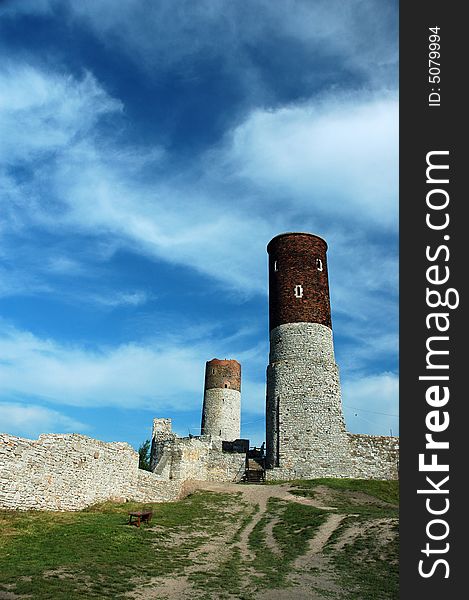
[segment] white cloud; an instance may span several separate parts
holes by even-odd
[[[398,413],[399,409],[399,383],[398,376],[394,373],[385,372],[379,374],[364,376],[354,379],[345,380],[342,384],[342,392],[344,409],[348,430],[358,433],[389,435],[391,429],[394,435],[398,435],[399,431]]]
[[[89,132],[103,115],[122,111],[122,104],[108,95],[89,72],[79,81],[70,76],[40,70],[29,65],[7,64],[0,69],[0,162],[10,165],[17,162],[38,158],[45,153],[56,152],[66,148],[81,136]]]
[[[5,399],[22,397],[33,398],[64,406],[147,408],[157,412],[171,409],[179,411],[201,409],[205,360],[217,355],[223,345],[230,345],[221,340],[211,342],[207,340],[193,341],[190,337],[177,339],[167,335],[146,344],[129,343],[115,347],[105,347],[94,350],[85,347],[61,344],[54,340],[40,338],[26,331],[21,331],[5,323],[0,322],[0,397]],[[261,401],[256,396],[262,387],[245,377],[246,412],[258,412],[266,394],[261,394]],[[241,362],[257,354],[258,350],[254,348],[239,353],[237,357]]]
[[[0,298],[4,297],[38,295],[46,294],[52,292],[52,288],[49,284],[39,277],[20,268],[8,269],[4,267],[0,266]]]
[[[255,186],[261,186],[265,193],[290,199],[287,203],[304,212],[312,211],[340,222],[351,219],[366,228],[383,227],[395,229],[397,225],[398,141],[398,106],[396,98],[338,94],[309,102],[301,106],[286,107],[275,111],[256,110],[232,134],[230,144],[226,151],[226,168],[247,179]]]
[[[122,247],[168,262],[191,267],[221,283],[220,293],[266,294],[267,286],[265,247],[270,238],[283,230],[310,230],[328,239],[332,300],[335,313],[349,320],[347,333],[358,340],[383,340],[396,331],[396,319],[381,317],[395,312],[397,285],[397,258],[391,246],[369,241],[367,236],[393,235],[397,222],[397,109],[395,99],[389,96],[342,95],[273,111],[257,110],[227,136],[223,143],[197,160],[194,168],[183,176],[164,175],[167,156],[157,144],[152,151],[126,146],[118,135],[101,130],[101,119],[121,114],[122,104],[109,96],[89,73],[81,80],[24,66],[16,71],[2,69],[3,83],[8,85],[0,119],[9,141],[4,142],[3,157],[29,164],[33,171],[32,180],[9,190],[18,200],[11,208],[10,222],[42,228],[59,236],[87,234],[89,246],[95,238],[97,257],[104,239],[113,252]],[[156,349],[130,345],[91,357],[71,349],[61,349],[86,371],[77,398],[113,396],[125,404],[137,378],[143,404],[157,393],[150,374],[152,362],[162,360],[172,374],[178,359],[196,360],[190,350],[177,348],[173,357]],[[28,273],[24,263],[20,272],[9,271],[0,291],[3,295],[49,291],[52,284],[40,269]],[[57,381],[37,379],[42,394],[58,399],[60,384],[70,387],[71,400],[76,378],[65,362],[58,359],[45,366],[44,373],[57,372]],[[149,298],[145,290],[122,290],[107,297],[108,306],[141,305]],[[55,265],[56,270],[79,269],[76,259],[65,255],[41,258],[42,247],[37,246],[33,261]],[[18,112],[30,131],[10,157],[9,150]],[[109,388],[111,365],[122,364],[126,380]],[[83,299],[103,305],[103,296],[88,289]],[[35,170],[35,157],[39,153],[46,157],[39,170]],[[128,356],[137,366],[134,374],[125,367]],[[3,252],[10,252],[13,266],[17,250],[4,245]],[[45,135],[50,117],[54,125],[53,136]],[[153,163],[161,164],[156,175],[148,174]],[[182,384],[181,391],[194,389]],[[27,356],[33,361],[30,347]]]
[[[43,433],[57,433],[83,431],[88,429],[87,425],[71,418],[55,410],[32,404],[6,403],[0,403],[0,431],[24,437],[30,437],[34,438]]]
[[[149,409],[159,416],[202,409],[204,359],[224,355],[222,347],[230,347],[230,340],[191,340],[190,332],[185,345],[182,339],[167,337],[145,344],[129,344],[93,350],[83,347],[61,344],[53,340],[46,340],[2,323],[0,334],[0,397],[4,399],[0,407],[0,429],[19,435],[34,435],[48,431],[87,431],[85,425],[55,410],[34,404],[19,404],[17,398],[26,398],[30,401],[60,405],[64,411],[66,406]],[[344,410],[348,429],[355,432],[388,435],[390,429],[398,435],[398,376],[394,373],[385,372],[380,374],[345,377],[342,384]],[[265,408],[265,382],[255,380],[244,374],[242,385],[242,410],[245,435],[255,435],[261,441]],[[253,347],[235,354],[245,369],[268,359],[263,354],[264,347]]]
[[[101,232],[114,237],[124,247],[130,248],[147,256],[159,258],[171,263],[189,266],[224,283],[228,287],[251,292],[266,289],[259,277],[262,273],[262,262],[252,262],[253,254],[262,257],[265,253],[265,246],[273,231],[269,223],[255,217],[250,217],[227,205],[226,199],[220,197],[217,203],[205,193],[175,188],[170,189],[160,182],[156,182],[151,186],[140,183],[134,178],[127,179],[125,173],[120,173],[96,160],[92,163],[85,161],[81,163],[80,177],[74,177],[78,170],[71,170],[67,156],[57,172],[55,181],[57,192],[68,204],[68,212],[60,221],[60,226],[93,233]]]
[[[346,335],[355,340],[355,349],[345,370],[347,377],[362,371],[373,354],[395,353],[396,311],[397,259],[392,245],[369,240],[397,234],[397,105],[395,71],[398,44],[389,39],[390,9],[373,0],[348,3],[261,0],[248,6],[216,0],[169,2],[28,0],[1,4],[0,13],[8,18],[25,14],[60,14],[64,27],[85,26],[111,51],[124,53],[151,78],[171,67],[174,78],[197,77],[197,60],[213,60],[236,77],[249,106],[255,96],[260,108],[241,116],[222,142],[204,155],[195,156],[189,169],[176,163],[155,140],[153,149],[129,146],[123,135],[127,117],[121,100],[112,97],[90,72],[79,78],[41,66],[37,57],[29,64],[4,61],[0,70],[0,200],[3,206],[0,232],[41,229],[58,237],[87,235],[87,274],[94,258],[103,261],[121,248],[194,269],[212,278],[216,293],[265,294],[267,288],[265,244],[279,231],[303,229],[320,234],[329,241],[332,304]],[[203,366],[198,357],[215,355],[210,344],[199,341],[189,348],[177,340],[142,345],[132,344],[92,351],[38,338],[26,332],[12,330],[0,336],[0,348],[6,357],[0,365],[0,390],[8,394],[36,395],[55,403],[156,406],[184,407],[199,399]],[[302,46],[312,81],[323,68],[320,56],[337,68],[337,86],[326,93],[281,108],[254,56],[265,40],[283,40]],[[81,276],[83,266],[75,256],[51,254],[38,243],[34,251],[18,260],[18,249],[4,238],[0,255],[11,262],[0,274],[0,296],[53,293],[55,284],[47,274]],[[151,298],[146,290],[121,290],[106,297],[88,286],[81,299],[103,306],[139,306]],[[243,401],[247,411],[262,414],[264,399],[263,383],[245,380]],[[340,86],[343,69],[362,74],[362,91],[346,94]],[[350,382],[352,393],[373,402],[372,379]],[[179,361],[187,365],[187,372],[179,377]],[[14,177],[17,168],[23,169],[21,178]]]
[[[200,170],[211,174],[193,181],[149,179],[142,174],[149,161],[163,161],[164,153],[156,147],[153,153],[123,146],[119,140],[110,138],[103,141],[99,135],[98,116],[114,112],[120,103],[110,98],[89,75],[82,83],[68,79],[55,87],[62,90],[76,86],[80,91],[70,95],[81,100],[61,111],[56,108],[57,96],[42,99],[42,113],[65,112],[68,119],[55,121],[55,137],[62,145],[59,152],[55,147],[54,158],[37,173],[32,184],[19,195],[29,198],[29,210],[21,207],[28,218],[54,231],[68,229],[78,232],[109,236],[117,243],[176,264],[185,264],[222,281],[226,285],[251,292],[265,290],[265,270],[261,259],[253,262],[252,256],[265,257],[265,245],[271,237],[287,226],[291,214],[302,214],[302,223],[323,235],[313,224],[321,224],[334,236],[340,222],[353,220],[360,229],[394,228],[397,220],[396,167],[397,150],[395,101],[387,99],[364,100],[351,97],[316,107],[309,105],[270,112],[257,111],[235,130],[226,143],[203,157]],[[18,160],[26,160],[32,150],[48,151],[52,142],[43,133],[41,117],[32,115],[29,130],[29,145],[16,150]],[[3,120],[8,132],[15,128],[14,111],[6,109]],[[54,88],[56,77],[47,85],[47,76],[43,73],[27,79],[37,79],[45,89]],[[82,120],[89,123],[82,136],[70,135]],[[367,259],[368,279],[372,273],[382,280],[382,265],[374,270]],[[12,78],[8,84],[14,88],[16,83]],[[234,174],[226,180],[227,169]],[[23,87],[23,74],[17,85]],[[56,199],[46,203],[47,196]]]
[[[186,348],[158,346],[152,348],[133,344],[124,345],[114,348],[93,351],[76,346],[64,346],[52,340],[44,340],[29,333],[7,328],[0,339],[0,352],[2,359],[0,366],[0,393],[2,397],[16,396],[37,397],[48,401],[65,405],[91,406],[153,407],[159,405],[170,405],[180,400],[180,407],[186,407],[196,389],[201,376],[196,352]]]
[[[85,266],[79,261],[73,258],[63,255],[52,255],[44,266],[46,272],[60,275],[73,276],[87,273]]]
[[[133,307],[141,306],[152,300],[156,297],[143,291],[138,290],[123,292],[117,292],[113,290],[105,294],[92,294],[82,293],[79,300],[96,305],[113,308],[126,306]]]

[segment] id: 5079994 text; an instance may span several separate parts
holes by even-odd
[[[441,28],[437,26],[433,27],[429,27],[428,42],[428,80],[431,85],[432,83],[428,97],[428,105],[432,107],[436,107],[440,106],[441,98],[440,89],[439,85],[441,80],[440,49],[440,36],[438,32]]]

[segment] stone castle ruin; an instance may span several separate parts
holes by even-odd
[[[153,423],[150,472],[138,469],[138,454],[126,443],[106,443],[76,434],[41,435],[37,441],[0,433],[0,507],[14,509],[76,510],[107,499],[133,499],[144,502],[171,501],[184,495],[186,482],[193,480],[212,481],[253,481],[324,477],[390,479],[398,478],[399,439],[395,437],[354,434],[347,432],[343,416],[338,368],[335,362],[331,318],[327,264],[327,244],[321,237],[307,233],[285,233],[274,237],[268,245],[269,263],[269,311],[270,351],[267,372],[266,423],[266,449],[250,449],[248,440],[240,439],[241,407],[241,365],[235,360],[212,359],[206,363],[204,392],[200,436],[179,437],[173,433],[170,418],[156,418]]]
[[[201,428],[201,434],[216,437],[220,437],[225,440],[232,440],[240,438],[241,418],[241,365],[235,360],[223,360],[213,359],[206,364],[203,406]]]
[[[268,243],[269,264],[269,310],[270,352],[267,373],[266,434],[268,474],[273,479],[313,478],[320,477],[350,477],[384,479],[397,478],[398,450],[398,438],[382,436],[358,435],[346,432],[342,408],[339,374],[334,354],[327,263],[327,243],[320,237],[306,233],[289,233],[276,236]]]

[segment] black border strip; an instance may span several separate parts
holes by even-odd
[[[465,332],[469,329],[464,322],[467,250],[465,240],[469,235],[465,217],[468,194],[463,188],[465,173],[466,143],[463,139],[468,120],[463,107],[467,68],[462,67],[462,57],[468,54],[465,44],[469,37],[469,27],[461,14],[465,3],[425,1],[400,3],[400,453],[400,480],[401,502],[400,529],[400,597],[404,600],[420,596],[426,600],[464,597],[466,567],[467,495],[464,484],[468,478],[464,462],[468,455],[467,406],[469,402],[462,375],[469,367],[465,345]],[[459,297],[458,307],[428,306],[439,302],[437,293],[427,297],[427,288],[438,292],[454,306]],[[448,465],[448,471],[419,470],[419,453],[424,464]],[[433,440],[448,442],[449,448],[428,449],[426,436],[430,432]],[[427,160],[434,164],[447,165],[448,169],[430,169],[427,182]],[[448,351],[448,354],[429,354],[428,348]],[[448,316],[428,317],[430,313],[440,313]],[[432,41],[440,43],[440,48],[430,47]],[[431,283],[429,279],[440,281],[449,278],[445,283]],[[450,398],[444,403],[445,386]],[[437,321],[442,329],[447,326],[447,331],[438,331]],[[442,229],[431,228],[447,223]],[[439,50],[440,56],[428,54]],[[429,30],[438,26],[437,34]],[[441,209],[430,206],[441,203]],[[419,380],[419,376],[435,378]],[[430,58],[440,64],[429,63]]]

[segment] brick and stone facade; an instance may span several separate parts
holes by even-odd
[[[352,434],[346,431],[342,408],[339,374],[334,355],[327,264],[327,244],[322,238],[308,233],[288,233],[277,236],[268,244],[269,262],[269,295],[270,351],[267,371],[266,444],[267,480],[327,477],[348,477],[389,479],[398,478],[399,439],[393,437]],[[184,482],[192,480],[219,481],[239,481],[244,473],[247,458],[245,453],[224,450],[223,444],[240,438],[241,365],[236,361],[213,359],[206,363],[201,435],[180,438],[172,432],[171,419],[155,419],[153,425],[150,465],[152,473],[138,469],[138,454],[126,443],[107,443],[76,434],[41,435],[37,441],[0,433],[0,509],[77,510],[108,499],[152,502],[177,500],[184,492]]]
[[[232,441],[240,437],[241,402],[241,365],[235,360],[226,360],[212,359],[206,363],[204,393],[201,427],[201,434],[220,438],[228,441]]]
[[[269,322],[271,331],[279,325],[293,323],[316,323],[331,327],[331,318],[327,262],[327,243],[320,237],[307,233],[285,233],[277,236],[271,240],[267,247],[269,258]]]
[[[270,351],[267,371],[266,440],[268,479],[283,479],[321,477],[357,477],[388,478],[397,476],[397,439],[378,436],[354,436],[346,431],[342,408],[340,381],[334,353],[327,266],[327,244],[323,239],[308,233],[286,233],[273,238],[267,248],[269,255],[269,295]]]

